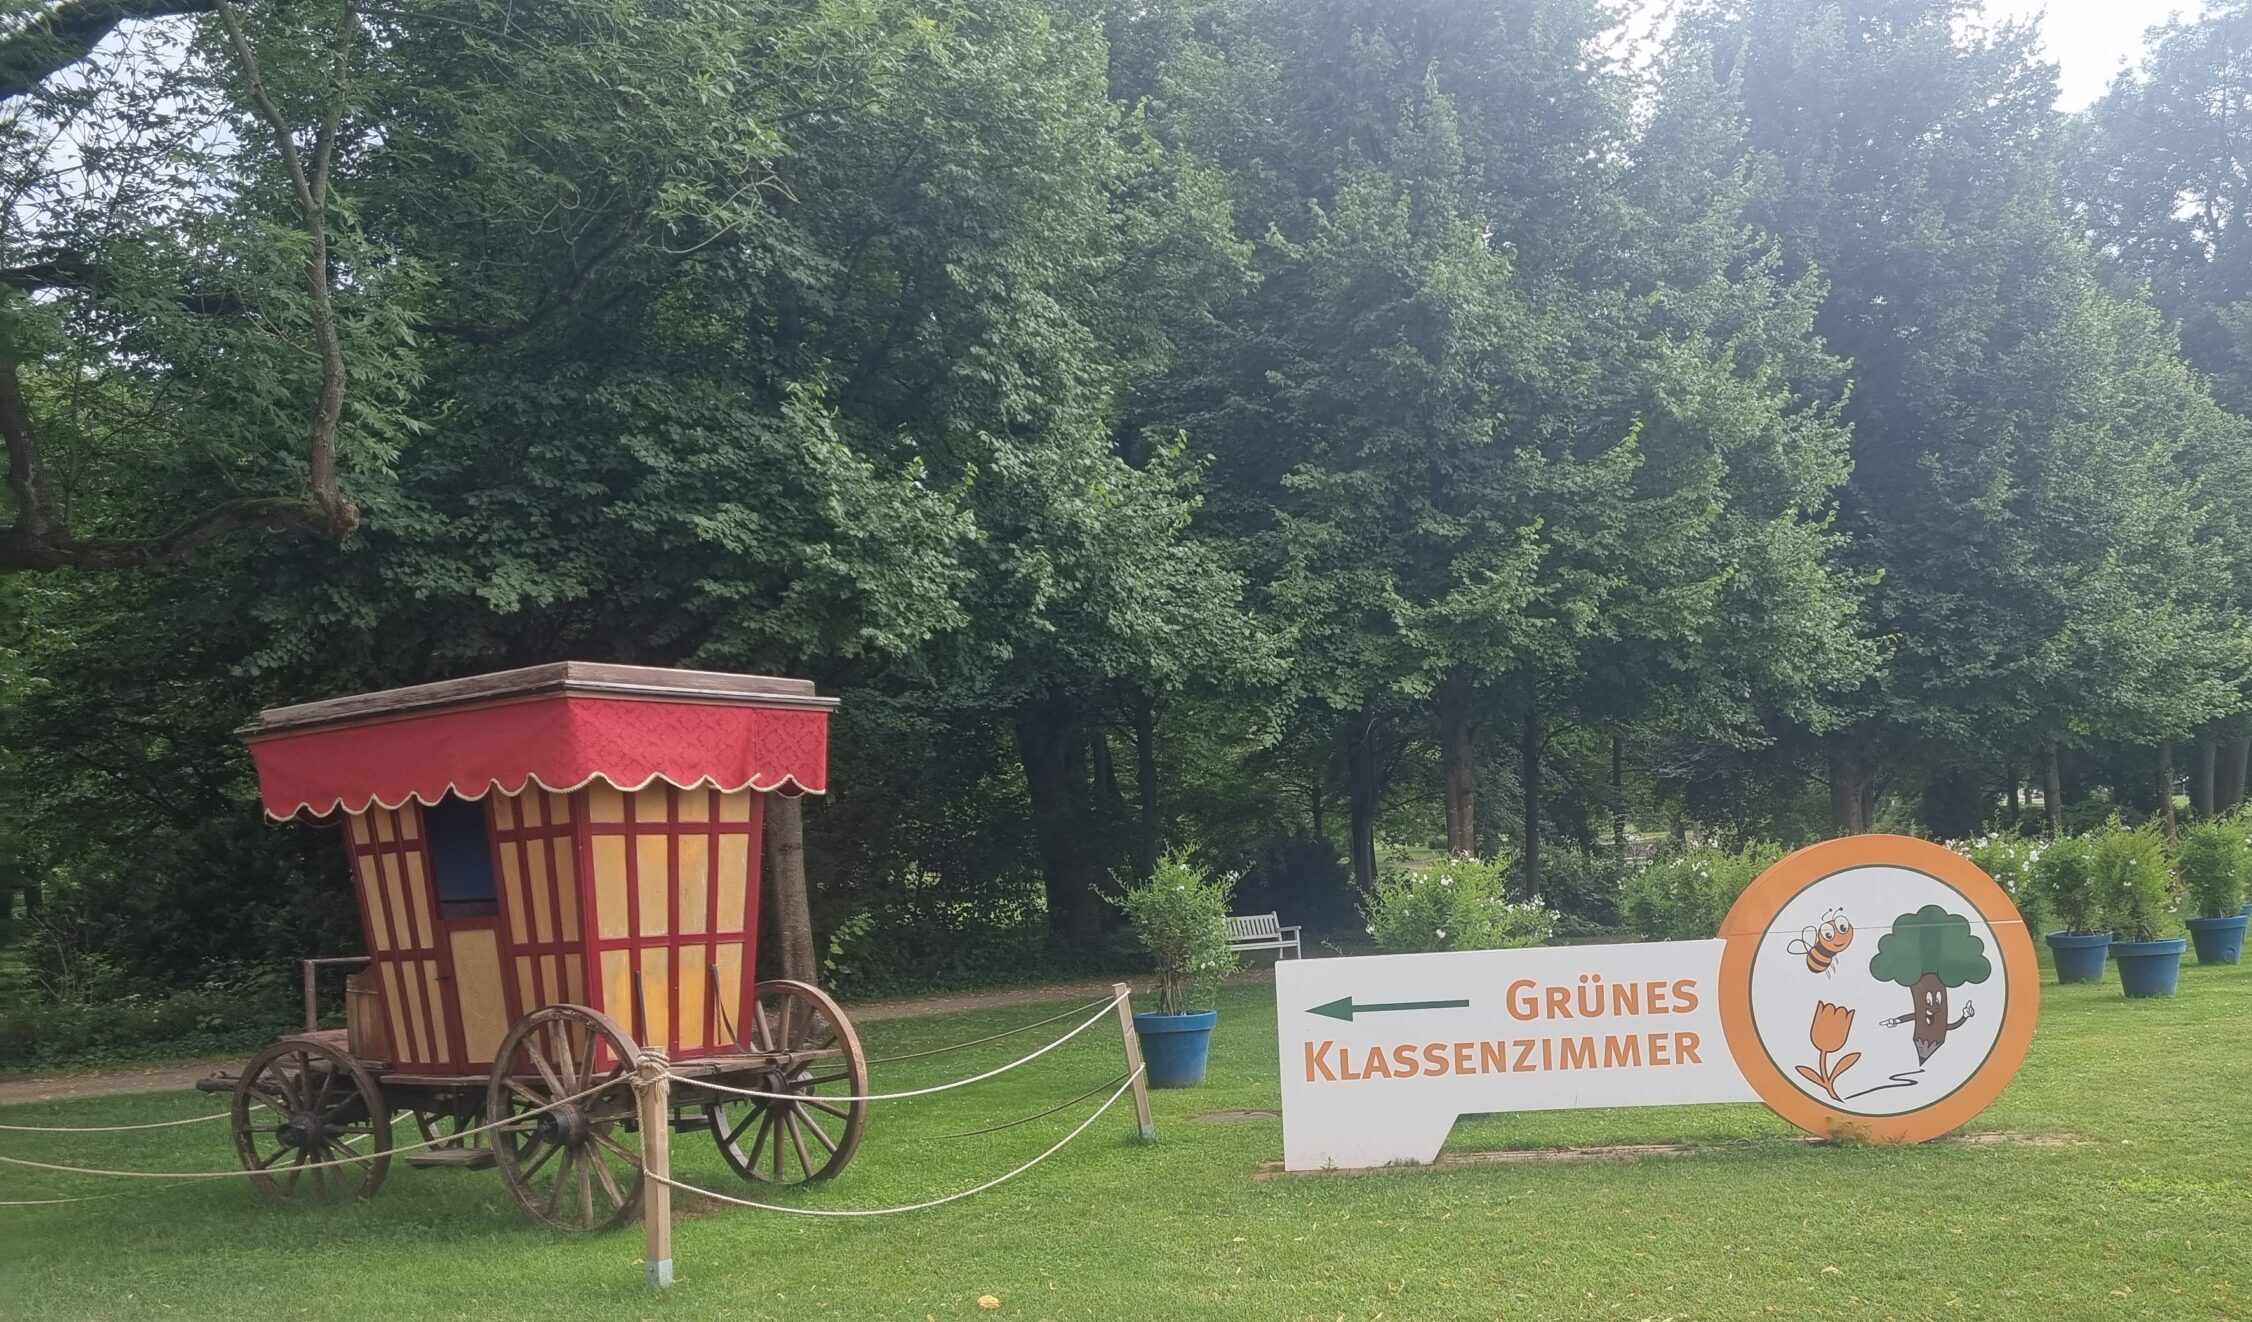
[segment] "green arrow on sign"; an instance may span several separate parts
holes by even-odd
[[[1353,1021],[1356,1014],[1454,1008],[1467,1008],[1470,1003],[1467,999],[1367,1004],[1356,1005],[1350,995],[1343,998],[1311,1008],[1311,1013],[1349,1022]]]

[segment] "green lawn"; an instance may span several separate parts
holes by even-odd
[[[2022,1076],[1976,1127],[2087,1139],[2085,1144],[1810,1148],[1756,1106],[1566,1113],[1491,1119],[1457,1129],[1455,1148],[1686,1140],[1717,1145],[1688,1159],[1253,1179],[1258,1163],[1280,1155],[1279,1120],[1203,1123],[1197,1114],[1277,1105],[1271,989],[1240,987],[1226,994],[1211,1084],[1156,1096],[1159,1144],[1136,1143],[1124,1102],[1052,1162],[993,1192],[931,1212],[847,1222],[698,1209],[677,1227],[678,1286],[660,1297],[642,1288],[639,1231],[572,1239],[529,1227],[490,1172],[395,1171],[377,1199],[357,1207],[295,1210],[269,1205],[233,1182],[130,1189],[130,1197],[54,1208],[0,1208],[0,1318],[511,1318],[1240,1318],[2239,1317],[2252,1310],[2252,1181],[2236,1144],[2252,1125],[2252,969],[2188,969],[2177,1001],[2124,1002],[2115,987],[2047,989],[2043,1023]],[[879,1108],[855,1165],[809,1202],[847,1208],[909,1202],[975,1183],[1040,1151],[1085,1108],[993,1135],[949,1140],[941,1135],[1027,1114],[1116,1073],[1117,1036],[1097,1031],[995,1084]],[[208,1170],[230,1162],[222,1125],[74,1138],[0,1133],[0,1151],[91,1165]],[[214,1098],[184,1094],[5,1109],[0,1122],[90,1124],[171,1118],[214,1110]],[[876,1055],[972,1037],[1054,1011],[1021,1007],[869,1027]],[[940,1081],[1017,1055],[1015,1040],[877,1071],[886,1089]],[[119,1186],[0,1169],[0,1198],[112,1191]],[[701,1135],[680,1136],[683,1177],[721,1187],[727,1179]]]

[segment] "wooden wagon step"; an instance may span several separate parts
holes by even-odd
[[[449,1148],[429,1149],[404,1155],[402,1159],[408,1167],[422,1168],[488,1169],[495,1165],[495,1152],[492,1148],[478,1147],[474,1148]]]

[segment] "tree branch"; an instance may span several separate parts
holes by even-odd
[[[38,89],[49,76],[85,58],[119,23],[132,19],[211,13],[218,0],[69,0],[34,17],[18,31],[0,41],[0,101],[24,96]]]

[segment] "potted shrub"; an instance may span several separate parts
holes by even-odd
[[[2205,822],[2183,833],[2179,849],[2178,868],[2184,892],[2196,915],[2185,920],[2200,964],[2233,964],[2239,961],[2249,920],[2242,907],[2248,854],[2247,844],[2239,826]]]
[[[2060,984],[2101,982],[2112,939],[2107,909],[2094,892],[2090,870],[2090,843],[2086,837],[2063,837],[2050,842],[2031,864],[2031,887],[2041,913],[2060,927],[2046,934]]]
[[[1158,977],[1158,1009],[1135,1014],[1134,1021],[1151,1087],[1185,1087],[1201,1083],[1207,1070],[1210,1037],[1218,1011],[1190,1007],[1209,1002],[1223,976],[1235,963],[1226,922],[1235,876],[1216,877],[1178,853],[1161,857],[1148,880],[1128,883],[1116,903],[1124,911],[1138,940],[1152,956]]]
[[[2170,996],[2177,990],[2180,963],[2187,946],[2186,937],[2172,935],[2174,899],[2171,874],[2164,839],[2152,829],[2106,831],[2089,848],[2089,877],[2098,894],[2105,899],[2114,933],[2111,951],[2119,970],[2123,992],[2129,997]]]

